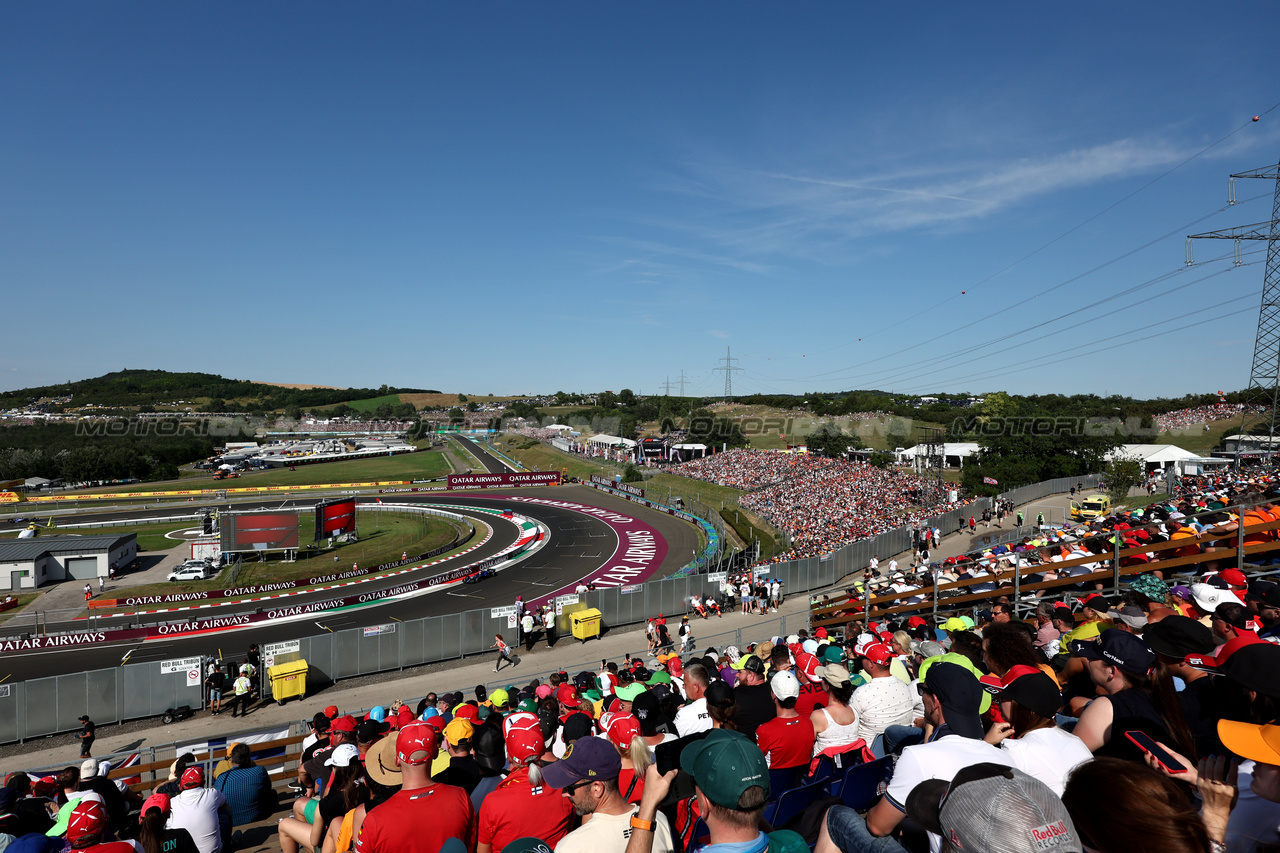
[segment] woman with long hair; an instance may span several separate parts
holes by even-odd
[[[645,773],[652,760],[648,744],[641,735],[638,720],[631,714],[614,714],[609,718],[606,728],[606,734],[610,741],[618,751],[621,759],[622,767],[618,782],[619,790],[628,802],[639,804],[643,792]]]
[[[1058,683],[1037,668],[1019,665],[1008,671],[1003,688],[997,697],[1001,714],[1005,721],[994,724],[984,738],[987,743],[1000,746],[1010,759],[1014,767],[1038,779],[1061,796],[1069,773],[1080,764],[1093,758],[1092,753],[1079,737],[1056,726],[1056,715],[1063,702]]]
[[[813,750],[815,756],[833,747],[844,747],[860,740],[857,714],[848,704],[852,696],[853,688],[849,671],[839,664],[827,664],[816,669],[827,698],[826,705],[813,711],[810,718],[816,734]]]
[[[1144,761],[1142,751],[1125,737],[1125,731],[1143,731],[1158,741],[1169,744],[1195,761],[1194,742],[1178,702],[1169,671],[1147,644],[1136,635],[1117,630],[1108,630],[1101,633],[1097,642],[1079,641],[1072,643],[1071,652],[1085,659],[1088,674],[1093,682],[1104,694],[1092,700],[1080,714],[1074,732],[1095,755],[1117,757],[1139,762]]]
[[[497,657],[495,663],[494,672],[498,672],[503,661],[514,664],[511,658],[510,646],[506,643],[501,634],[495,634],[495,641],[491,648],[497,649]]]
[[[334,768],[330,775],[326,792],[317,800],[314,808],[307,804],[304,812],[305,820],[292,816],[281,819],[278,825],[278,836],[282,853],[298,853],[300,846],[315,848],[320,847],[330,824],[336,820],[340,821],[349,809],[348,798],[355,798],[351,787],[364,777],[364,769],[359,760],[358,748],[351,744],[342,744],[333,750],[326,762]]]
[[[705,695],[707,711],[712,721],[712,728],[739,731],[736,721],[737,706],[736,701],[735,688],[721,681],[714,681],[706,688]]]
[[[1068,777],[1062,799],[1084,844],[1099,853],[1131,853],[1147,849],[1164,853],[1211,853],[1209,832],[1184,788],[1140,762],[1102,757],[1080,765]]]
[[[188,830],[184,828],[166,828],[166,822],[171,810],[170,799],[166,794],[152,794],[143,804],[139,817],[140,825],[138,839],[145,853],[198,853],[198,849]]]

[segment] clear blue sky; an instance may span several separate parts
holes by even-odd
[[[1237,271],[1220,261],[1182,273],[1185,234],[1269,219],[1272,182],[1241,182],[1241,204],[1223,213],[1229,174],[1280,160],[1280,84],[1276,36],[1280,6],[1271,0],[1215,9],[1207,4],[533,3],[8,3],[0,6],[0,266],[7,323],[0,386],[10,390],[130,368],[206,371],[244,379],[354,386],[400,385],[481,394],[629,388],[651,394],[685,370],[690,394],[723,390],[715,361],[733,347],[736,393],[850,389],[1122,393],[1145,397],[1242,388],[1248,377],[1263,271],[1260,244]],[[1040,329],[1034,324],[1168,274],[1173,277]],[[1231,254],[1229,242],[1198,244],[1197,261]]]

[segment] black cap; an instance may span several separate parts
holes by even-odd
[[[356,737],[358,742],[365,743],[372,743],[389,730],[389,723],[385,721],[381,722],[371,719],[367,719],[359,722],[356,728]]]
[[[330,725],[330,720],[328,716],[321,712],[317,712],[313,717],[311,724],[316,730],[320,732],[327,731]]]
[[[1267,604],[1274,607],[1280,607],[1280,585],[1271,582],[1261,581],[1256,581],[1249,584],[1247,592],[1244,597],[1246,601],[1252,600]]]
[[[655,734],[657,730],[666,720],[660,709],[658,696],[652,690],[639,694],[632,703],[632,714],[636,716],[642,733]]]
[[[577,740],[591,735],[593,731],[593,723],[591,717],[581,712],[576,712],[569,715],[564,721],[562,735],[564,742],[570,744]]]
[[[937,661],[930,666],[923,682],[926,689],[938,699],[942,707],[946,724],[959,735],[981,740],[984,734],[980,719],[980,708],[983,692],[977,676],[956,664],[945,661]]]
[[[1146,676],[1156,664],[1156,655],[1143,639],[1134,634],[1117,630],[1106,630],[1100,634],[1097,642],[1086,640],[1073,641],[1070,645],[1070,653],[1091,660],[1100,660],[1130,673]]]
[[[1057,713],[1063,704],[1061,691],[1058,684],[1050,677],[1042,671],[1036,671],[1016,678],[1003,688],[999,695],[999,700],[1010,700],[1047,719],[1055,719]]]
[[[1280,646],[1269,642],[1249,643],[1239,649],[1218,666],[1219,671],[1228,678],[1257,693],[1275,698],[1280,698]]]
[[[594,676],[589,672],[583,671],[576,674],[573,678],[573,683],[576,688],[580,690],[586,690],[591,688],[594,684]]]
[[[633,671],[634,681],[647,682],[652,677],[653,673],[645,667],[642,666]]]
[[[500,726],[484,724],[475,729],[472,742],[476,760],[482,771],[486,776],[499,775],[506,765],[505,743]]]
[[[1217,645],[1211,630],[1200,622],[1181,615],[1170,615],[1155,623],[1149,623],[1142,637],[1154,652],[1180,661],[1190,654],[1210,654]]]
[[[742,668],[743,671],[749,671],[761,676],[765,675],[765,668],[764,664],[758,656],[752,654],[745,661]]]

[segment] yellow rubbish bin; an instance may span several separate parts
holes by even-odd
[[[300,660],[279,664],[268,668],[268,674],[272,696],[279,705],[283,705],[287,699],[294,697],[304,698],[306,693],[306,684],[309,667],[306,661]]]
[[[584,642],[590,638],[599,637],[601,632],[601,622],[602,614],[598,609],[588,608],[572,613],[570,617],[573,636]]]

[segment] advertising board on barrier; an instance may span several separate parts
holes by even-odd
[[[596,484],[611,489],[623,492],[640,498],[644,498],[644,490],[625,483],[598,475],[591,475],[590,481]]]
[[[503,487],[533,485],[561,485],[561,472],[525,472],[523,473],[486,474],[450,475],[447,480],[448,489],[473,489],[493,487]]]

